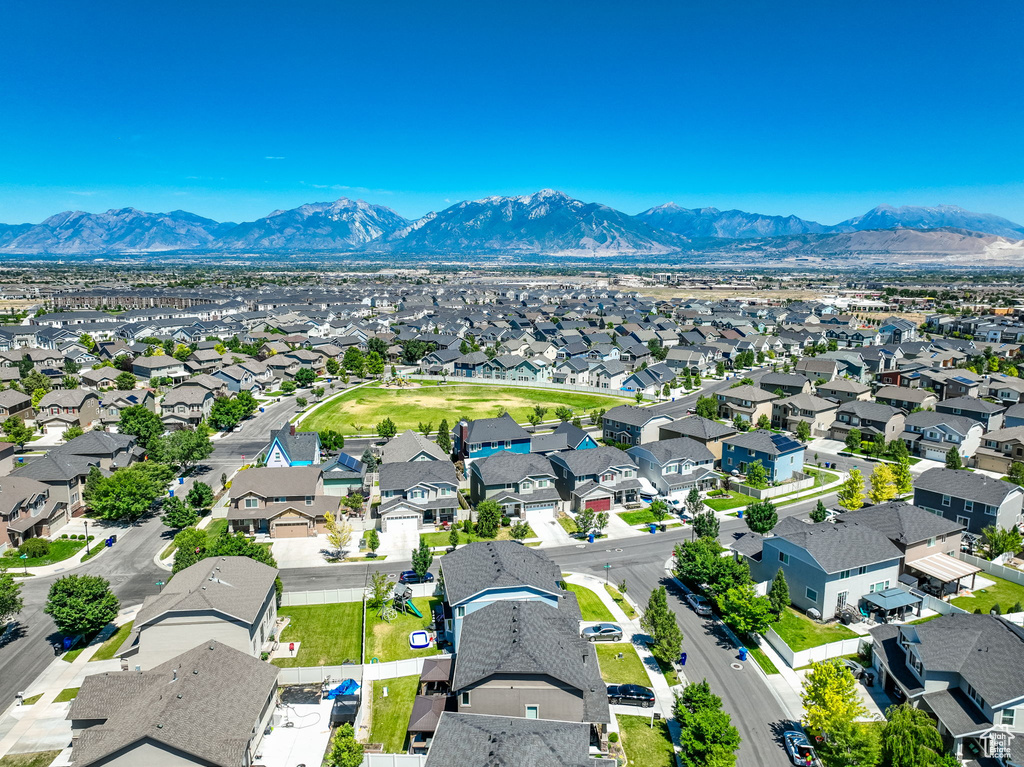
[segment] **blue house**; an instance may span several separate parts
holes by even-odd
[[[525,454],[531,452],[531,435],[507,413],[500,417],[469,421],[461,420],[453,433],[455,453],[463,459],[473,459],[491,455],[502,450]]]
[[[296,432],[295,424],[290,424],[270,434],[270,442],[264,453],[267,467],[274,468],[285,468],[315,465],[321,463],[321,446],[318,432]]]
[[[464,617],[496,602],[513,600],[542,602],[552,607],[567,609],[578,617],[579,609],[574,595],[561,587],[561,568],[541,553],[513,541],[474,542],[444,556],[439,564],[444,591],[445,631],[457,653]]]
[[[721,464],[723,471],[732,473],[733,469],[744,474],[748,466],[756,461],[760,461],[768,473],[769,481],[776,483],[792,479],[795,472],[803,472],[805,446],[785,434],[778,434],[765,430],[750,431],[724,440]]]

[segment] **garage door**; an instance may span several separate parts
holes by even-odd
[[[279,522],[274,525],[273,538],[299,538],[308,537],[309,531],[309,527],[307,522],[303,521],[298,523],[291,523]]]
[[[583,506],[586,508],[590,508],[596,512],[605,511],[610,511],[611,499],[609,496],[604,498],[592,499],[586,500]]]
[[[395,534],[418,534],[419,522],[419,516],[413,516],[391,517],[385,519],[383,525],[383,532]]]

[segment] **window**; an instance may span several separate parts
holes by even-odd
[[[805,593],[806,597],[808,600],[816,602],[818,598],[817,591],[807,586]]]
[[[948,495],[942,495],[941,505],[948,507],[951,505],[951,497]]]
[[[779,561],[785,564],[789,564],[790,560],[790,555],[786,553],[779,551]]]
[[[984,700],[973,686],[968,683],[966,691],[968,696],[977,704],[979,708],[983,709],[985,704]]]
[[[927,547],[933,547],[936,543],[936,537],[932,537],[928,539],[927,543]]]
[[[305,499],[305,505],[308,506],[312,506],[314,501],[314,500],[313,496],[306,496]]]
[[[869,589],[869,593],[875,593],[879,592],[884,591],[889,588],[890,581],[886,580],[871,585]]]
[[[526,705],[525,710],[525,718],[530,719],[539,719],[539,706],[535,705]]]
[[[967,517],[957,515],[956,520],[957,524],[963,525],[964,527],[968,527],[970,523],[970,519]]]
[[[974,512],[974,504],[973,500],[966,500],[964,504],[964,510],[968,512]]]
[[[1001,724],[1008,726],[1013,726],[1015,718],[1015,709],[1006,709],[1001,712]]]
[[[460,698],[460,705],[466,707],[470,706],[470,692],[462,692]]]
[[[865,566],[860,566],[857,571],[858,576],[859,575],[864,575],[867,571],[867,567]]]
[[[840,572],[839,577],[841,579],[845,579],[850,577],[851,575],[851,570],[847,569]]]
[[[285,503],[287,502],[287,498],[285,497],[275,497],[273,502],[280,503]]]
[[[254,498],[245,498],[245,508],[258,508],[258,499]]]
[[[457,606],[455,611],[456,617],[460,618],[465,617],[465,606]]]

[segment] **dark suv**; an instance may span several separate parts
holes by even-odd
[[[434,581],[434,576],[428,572],[422,578],[413,570],[402,571],[399,577],[399,582],[409,584],[430,583]]]
[[[609,685],[607,689],[609,703],[614,704],[624,704],[640,706],[645,708],[652,707],[655,701],[655,696],[652,690],[642,686],[633,684],[625,684],[621,685]]]

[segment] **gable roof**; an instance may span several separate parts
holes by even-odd
[[[899,544],[910,545],[943,535],[955,534],[964,530],[964,526],[904,501],[895,501],[852,511],[848,511],[836,517],[836,524],[844,524],[856,522],[869,526],[886,536],[890,540]]]
[[[473,463],[471,471],[479,475],[485,485],[513,483],[529,476],[543,475],[553,477],[555,476],[548,459],[534,453],[527,454],[515,453],[508,451],[500,451],[494,454],[478,460]]]
[[[612,408],[604,414],[604,419],[616,421],[634,426],[642,426],[653,420],[671,418],[664,414],[653,411],[652,409],[635,405],[623,404]]]
[[[430,456],[432,460],[447,461],[448,457],[438,445],[421,434],[412,430],[408,429],[387,443],[383,449],[382,464],[398,462],[407,462],[418,455],[423,454]]]
[[[581,692],[584,705],[584,720],[590,722],[608,722],[610,718],[605,684],[602,680],[594,646],[579,636],[578,617],[559,609],[537,601],[504,600],[495,602],[466,615],[463,623],[452,683],[453,690],[462,690],[494,675],[527,676],[549,676]]]
[[[270,440],[267,450],[268,456],[276,440],[290,463],[301,461],[316,462],[319,457],[320,442],[318,432],[293,432],[293,426],[287,425],[276,431],[271,431]]]
[[[316,495],[318,484],[322,474],[322,466],[306,466],[302,467],[272,468],[268,467],[247,469],[238,473],[233,480],[230,492],[233,499],[250,493],[263,497],[282,496],[286,497]]]
[[[455,605],[486,589],[514,587],[524,585],[548,592],[561,598],[566,594],[560,587],[561,571],[557,565],[541,553],[512,541],[492,541],[471,543],[445,555],[440,562],[449,604]]]
[[[710,441],[721,439],[738,433],[737,429],[730,424],[725,424],[696,415],[692,415],[675,421],[661,428],[685,436],[689,436],[699,440]]]
[[[445,712],[441,715],[429,749],[424,767],[490,767],[522,765],[533,767],[594,767],[601,764],[615,764],[608,760],[591,759],[589,755],[590,739],[590,726],[585,723]]]
[[[979,421],[964,416],[930,411],[919,411],[906,416],[905,423],[905,428],[913,426],[920,428],[937,427],[943,425],[960,435],[967,435],[972,428],[983,429]]]
[[[672,461],[687,460],[697,463],[713,462],[715,458],[713,454],[706,446],[695,440],[688,437],[679,438],[650,442],[635,446],[627,450],[627,454],[635,457],[637,452],[644,451],[651,455],[660,465],[664,465]]]
[[[806,448],[802,444],[785,434],[779,434],[763,429],[758,429],[753,431],[736,435],[725,440],[725,444],[743,448],[771,455],[779,455]]]
[[[584,476],[600,473],[613,466],[635,466],[634,462],[628,454],[617,448],[608,446],[601,446],[596,448],[580,451],[566,451],[552,455],[551,459],[556,462],[565,465],[574,476]]]
[[[398,490],[403,490],[422,483],[458,485],[458,481],[454,465],[448,461],[414,461],[405,463],[387,463],[380,466],[379,471],[379,486],[381,491]]]
[[[771,538],[766,538],[765,543],[781,538],[806,551],[826,573],[833,573],[862,566],[893,560],[899,560],[903,553],[884,535],[868,525],[856,522],[845,523],[841,525],[827,522],[816,524],[804,524],[803,528],[791,527]]]
[[[1017,485],[967,470],[957,470],[940,467],[925,471],[914,480],[915,490],[924,490],[954,497],[967,499],[993,506],[1000,506],[1008,496],[1015,493],[1020,494],[1024,491]]]
[[[510,414],[506,413],[500,417],[474,420],[467,423],[467,442],[472,443],[480,443],[493,441],[516,440],[529,439],[529,433],[514,420]]]

